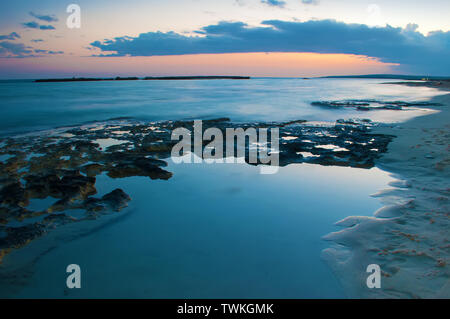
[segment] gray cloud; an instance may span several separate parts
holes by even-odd
[[[15,43],[7,41],[2,41],[0,44],[0,58],[21,58],[40,57],[44,56],[64,54],[64,51],[58,51],[42,49],[34,49],[31,47],[27,46],[22,43]]]
[[[52,15],[43,15],[37,14],[33,12],[29,12],[29,13],[31,16],[43,21],[50,22],[54,22],[58,21],[58,17],[57,19],[56,16]]]
[[[13,32],[8,35],[0,35],[0,40],[14,40],[20,38],[21,38],[19,34],[15,32]]]
[[[384,27],[371,27],[361,24],[348,24],[331,20],[314,20],[303,22],[294,22],[275,20],[263,21],[261,27],[251,27],[241,22],[222,22],[204,27],[196,31],[199,35],[195,36],[187,36],[172,32],[153,32],[143,33],[136,37],[125,36],[107,40],[91,42],[91,46],[99,49],[104,53],[99,56],[147,56],[216,53],[261,52],[298,52],[337,53],[363,55],[377,58],[383,62],[398,63],[402,64],[401,71],[450,75],[450,32],[437,31],[431,32],[426,36],[416,31],[415,26],[411,25],[405,29],[388,26]]]
[[[35,49],[22,43],[19,43],[7,41],[0,41],[0,58],[20,58],[39,57],[52,55],[63,54],[63,51],[58,51],[42,49]],[[37,42],[41,42],[44,40],[38,39],[30,41]]]
[[[0,42],[0,57],[26,57],[31,55],[32,54],[32,50],[28,47],[21,43],[15,43],[7,41],[2,41],[4,42]]]

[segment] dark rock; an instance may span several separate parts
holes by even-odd
[[[7,236],[0,239],[0,248],[8,248],[12,247],[15,248],[19,248],[25,245],[31,241],[41,236],[46,233],[44,225],[39,223],[31,224],[19,227],[5,227],[4,231],[6,232]]]
[[[16,182],[5,186],[0,190],[0,202],[2,205],[15,206],[19,206],[24,207],[28,205],[29,201],[27,195],[26,197],[25,191],[20,182]]]
[[[401,110],[405,107],[412,107],[417,106],[421,107],[430,106],[439,106],[439,103],[425,102],[416,102],[394,101],[382,101],[371,99],[364,100],[356,100],[334,101],[316,101],[311,103],[311,105],[315,106],[333,108],[352,107],[362,111],[366,111],[380,109],[397,110]]]
[[[30,175],[24,178],[27,180],[27,185],[26,190],[30,197],[35,198],[45,198],[49,196],[57,198],[83,198],[97,193],[94,185],[96,180],[95,177],[87,177],[82,175],[77,171],[68,171],[67,174],[60,179],[55,175],[48,175],[42,176]]]
[[[64,214],[50,214],[43,219],[42,224],[43,224],[47,227],[52,228],[56,228],[56,227],[72,223],[77,221],[77,219],[71,216]]]
[[[49,194],[55,195],[56,191],[54,191],[57,187],[60,181],[59,177],[54,174],[50,175],[39,176],[35,175],[28,175],[23,178],[27,181],[26,188],[27,193],[30,198],[38,198],[42,199],[51,195]],[[53,197],[58,197],[57,195]]]
[[[135,165],[129,164],[118,164],[109,170],[108,176],[112,178],[122,178],[136,176],[144,176],[149,177],[154,180],[159,179],[167,180],[172,177],[172,173],[162,169],[157,166],[152,164],[148,164],[144,166],[139,167]]]
[[[92,164],[89,164],[84,166],[80,169],[81,171],[86,173],[86,175],[90,177],[94,177],[102,172],[105,168],[104,166],[96,163]]]
[[[102,197],[102,201],[115,211],[119,211],[124,208],[128,206],[128,202],[132,199],[121,189],[115,189],[115,190],[107,194]]]
[[[333,108],[352,107],[360,107],[369,106],[370,104],[366,102],[356,101],[316,101],[311,103],[311,105],[315,106]]]

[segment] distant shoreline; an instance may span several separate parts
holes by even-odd
[[[436,88],[449,91],[450,87],[450,80],[429,80],[431,81],[415,82],[388,82],[383,84],[391,84],[404,85],[414,87],[425,87]]]
[[[79,82],[102,81],[122,81],[145,80],[216,80],[221,79],[244,80],[251,78],[248,76],[164,76],[162,77],[146,77],[142,78],[134,77],[126,77],[104,78],[86,78],[82,77],[78,78],[72,77],[74,78],[61,78],[43,79],[38,79],[33,82]]]
[[[366,75],[339,75],[311,77],[298,76],[298,77],[264,77],[259,76],[255,77],[247,76],[223,76],[219,75],[205,76],[158,76],[136,77],[132,76],[128,77],[119,77],[121,76],[113,77],[84,77],[58,78],[25,79],[6,79],[0,80],[0,82],[11,81],[26,81],[46,83],[47,82],[86,82],[109,81],[121,81],[154,80],[218,80],[223,79],[236,80],[263,79],[265,78],[270,79],[300,79],[304,80],[323,79],[384,79],[406,81],[426,81],[431,82],[435,81],[450,82],[450,76],[437,76],[415,75],[378,74],[370,74]],[[406,84],[405,82],[397,84]]]
[[[416,75],[407,75],[385,74],[370,74],[368,75],[348,75],[326,76],[320,77],[318,78],[339,79],[387,79],[410,80],[419,80],[426,81],[439,80],[450,81],[450,76],[438,76]]]

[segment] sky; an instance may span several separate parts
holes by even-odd
[[[17,0],[0,3],[0,79],[87,76],[217,75],[238,75],[287,77],[387,73],[450,76],[450,0],[431,0],[427,1],[405,0],[388,1],[382,0],[252,0],[74,0]],[[80,28],[70,28],[67,23],[68,18],[73,25],[73,11],[66,11],[72,3],[80,8]]]

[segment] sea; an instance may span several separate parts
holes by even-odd
[[[370,195],[388,187],[395,177],[377,167],[369,169],[305,164],[293,164],[280,168],[277,174],[262,175],[257,167],[243,163],[223,164],[177,164],[169,157],[167,170],[174,174],[169,180],[152,180],[147,177],[110,178],[105,174],[97,176],[96,187],[100,196],[118,188],[125,190],[132,200],[124,211],[98,219],[62,227],[8,254],[0,265],[0,297],[13,298],[346,298],[345,294],[336,277],[321,257],[321,251],[330,245],[321,237],[339,229],[334,223],[350,215],[371,215],[383,205]],[[409,108],[403,111],[379,110],[364,112],[349,108],[321,108],[310,104],[314,101],[369,99],[384,101],[427,101],[439,93],[436,89],[386,84],[395,80],[357,79],[253,78],[249,80],[118,81],[88,82],[39,83],[28,80],[0,81],[0,138],[118,119],[151,121],[229,118],[233,122],[275,122],[301,120],[331,123],[339,119],[369,119],[378,123],[395,124],[430,112],[425,108]],[[67,265],[78,264],[81,271],[81,288],[70,289],[67,285]],[[51,204],[51,198],[31,203],[43,209]]]

